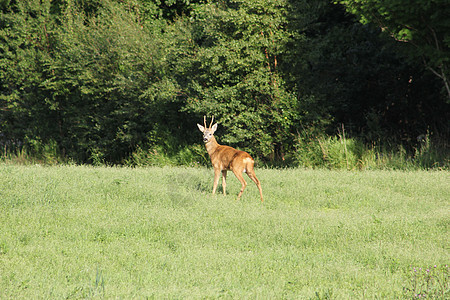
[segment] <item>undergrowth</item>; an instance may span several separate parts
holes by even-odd
[[[373,144],[368,145],[354,138],[346,138],[344,133],[331,137],[321,137],[299,136],[297,142],[294,160],[299,167],[357,170],[385,169],[400,170],[417,170],[440,169],[449,169],[450,157],[449,145],[445,142],[437,140],[433,141],[429,134],[425,136],[409,151],[402,145],[390,146]]]
[[[343,170],[418,170],[439,169],[448,170],[450,166],[450,147],[448,142],[438,139],[434,139],[428,134],[424,136],[412,147],[407,148],[402,145],[368,145],[355,138],[347,138],[344,133],[340,133],[336,136],[317,136],[299,135],[295,144],[295,148],[281,160],[264,161],[254,156],[260,166],[275,167],[286,167],[321,168]],[[127,158],[123,159],[121,165],[138,167],[149,166],[206,166],[210,164],[209,157],[202,143],[192,145],[167,148],[162,146],[137,147]],[[13,149],[5,147],[0,150],[0,162],[16,164],[35,164],[52,165],[74,163],[74,161],[64,155],[55,142],[45,144],[35,140],[30,146]],[[108,165],[101,154],[96,155],[96,150],[92,150],[89,163],[97,166]]]

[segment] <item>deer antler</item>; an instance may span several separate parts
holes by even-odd
[[[214,117],[213,115],[212,118],[209,128],[211,128],[213,123]]]
[[[204,116],[204,128],[206,129],[207,128],[206,123],[206,116]]]

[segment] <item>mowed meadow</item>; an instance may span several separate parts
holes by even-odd
[[[420,295],[445,299],[449,297],[449,273],[450,173],[446,171],[344,171],[293,169],[255,169],[262,184],[265,201],[261,203],[256,185],[247,178],[248,186],[240,201],[235,201],[240,185],[232,173],[228,177],[227,194],[211,195],[213,171],[207,168],[167,167],[129,168],[121,167],[56,166],[49,167],[0,164],[0,299],[121,298],[172,298],[349,299],[419,298]]]

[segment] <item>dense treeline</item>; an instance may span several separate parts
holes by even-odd
[[[342,5],[328,0],[282,0],[174,1],[27,0],[23,1],[2,1],[0,6],[0,144],[4,154],[26,149],[37,154],[47,152],[81,163],[138,163],[161,155],[177,157],[180,164],[206,160],[195,124],[202,121],[203,115],[214,116],[220,123],[218,134],[221,142],[246,150],[264,161],[273,162],[283,160],[300,163],[307,149],[319,146],[325,159],[324,136],[338,136],[346,144],[345,137],[357,145],[368,145],[416,152],[423,140],[439,142],[445,154],[448,149],[449,125],[449,99],[442,78],[450,75],[444,67],[449,61],[449,35],[439,35],[439,61],[433,53],[421,60],[413,54],[416,44],[393,39],[389,32],[371,24],[363,24]],[[449,23],[442,12],[433,21],[445,27]]]

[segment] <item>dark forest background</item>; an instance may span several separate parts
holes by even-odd
[[[423,167],[448,167],[450,127],[450,94],[448,87],[450,52],[450,10],[446,1],[366,1],[364,5],[356,1],[300,0],[233,0],[227,1],[149,0],[37,0],[17,1],[1,0],[0,8],[0,154],[17,156],[26,152],[29,156],[80,163],[125,164],[202,164],[208,161],[196,124],[213,115],[219,124],[218,141],[248,151],[261,162],[270,165],[332,166],[333,155],[341,155],[348,169],[351,161],[360,166],[365,162],[399,154],[405,160],[419,160]]]

